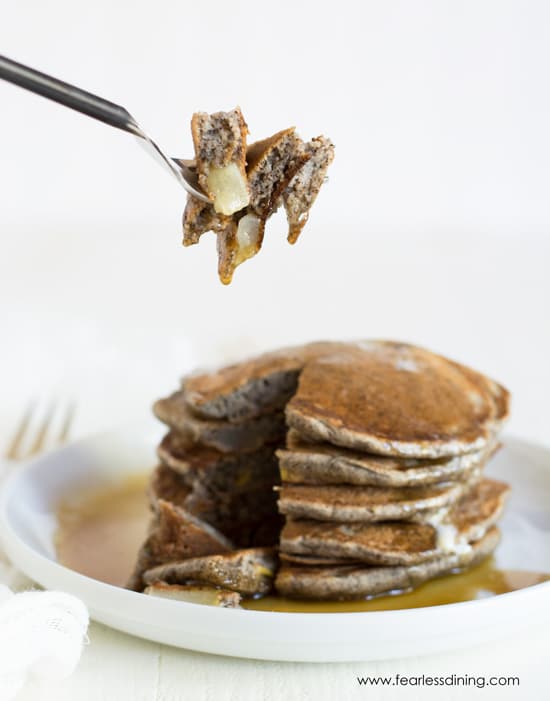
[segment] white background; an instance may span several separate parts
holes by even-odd
[[[1,84],[0,254],[1,383],[6,394],[77,392],[83,421],[105,425],[124,410],[146,406],[189,368],[261,348],[316,338],[392,337],[424,344],[492,374],[515,392],[514,431],[539,437],[550,419],[550,409],[533,417],[528,404],[545,397],[550,381],[547,275],[550,262],[550,89],[550,12],[545,2],[277,2],[77,2],[21,0],[4,4],[0,32],[3,53],[123,104],[174,155],[191,156],[189,121],[192,111],[243,108],[254,140],[293,123],[305,138],[324,132],[336,143],[337,157],[302,238],[294,248],[286,244],[284,216],[272,220],[261,255],[238,270],[229,290],[217,282],[214,236],[187,250],[180,246],[184,194],[129,136],[7,84]]]
[[[390,337],[420,343],[485,371],[511,388],[515,399],[511,431],[548,443],[550,371],[549,275],[550,257],[550,12],[548,3],[531,1],[347,2],[133,1],[3,0],[0,25],[1,52],[124,105],[171,154],[190,157],[189,119],[194,110],[215,111],[241,105],[254,140],[293,124],[304,138],[324,133],[336,143],[336,160],[301,239],[293,248],[286,243],[284,217],[272,219],[261,255],[239,269],[230,289],[217,283],[214,236],[187,250],[180,246],[184,192],[138,148],[133,138],[7,84],[0,84],[0,418],[3,438],[30,397],[78,399],[77,433],[86,433],[142,413],[188,369],[273,346],[320,338]]]

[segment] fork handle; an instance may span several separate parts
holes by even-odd
[[[142,136],[142,132],[134,119],[126,109],[120,106],[81,89],[0,55],[0,78],[96,119],[116,128],[126,131],[138,136]]]

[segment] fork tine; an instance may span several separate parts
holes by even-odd
[[[40,426],[35,438],[29,450],[27,455],[31,456],[36,454],[42,450],[45,444],[48,430],[55,412],[55,402],[52,402],[49,407]]]
[[[75,403],[73,400],[67,407],[64,420],[58,435],[57,440],[58,443],[64,443],[67,439],[73,422],[76,409]]]
[[[21,444],[27,432],[35,407],[35,401],[28,403],[27,407],[5,452],[5,458],[13,460],[17,459],[21,453]]]

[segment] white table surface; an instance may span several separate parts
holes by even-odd
[[[78,401],[74,438],[142,416],[155,398],[175,387],[179,376],[190,369],[275,346],[320,338],[397,338],[425,345],[489,373],[512,389],[514,400],[509,432],[550,446],[550,209],[547,202],[550,177],[550,98],[546,86],[550,49],[545,32],[549,17],[549,4],[535,0],[462,2],[380,3],[367,1],[299,3],[281,0],[293,19],[253,0],[183,3],[98,0],[83,5],[69,0],[30,0],[4,8],[1,25],[3,52],[122,103],[174,154],[188,155],[192,146],[187,127],[190,111],[226,109],[240,102],[255,139],[294,123],[305,137],[324,131],[336,142],[337,159],[301,240],[292,248],[285,243],[282,217],[272,221],[261,255],[238,270],[231,289],[217,284],[213,238],[185,251],[179,246],[183,193],[127,136],[0,83],[2,162],[0,166],[0,440],[6,441],[29,398]],[[534,628],[490,645],[427,658],[337,665],[283,664],[220,658],[158,646],[92,623],[89,642],[75,675],[54,687],[28,688],[19,696],[22,701],[180,700],[203,701],[469,698],[478,692],[461,688],[358,688],[356,675],[401,674],[520,675],[519,689],[479,690],[479,698],[547,699],[550,632]],[[186,70],[190,55],[201,56],[201,72]],[[202,54],[205,28],[216,38]],[[232,44],[228,57],[226,36],[248,38]]]

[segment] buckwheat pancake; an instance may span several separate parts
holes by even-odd
[[[138,554],[137,561],[134,571],[127,585],[128,588],[141,591],[143,587],[142,572],[163,563],[192,557],[223,553],[234,549],[234,544],[221,533],[210,525],[181,508],[163,499],[158,499],[147,537]]]
[[[211,201],[216,213],[228,216],[246,207],[250,198],[246,175],[246,139],[248,128],[239,107],[233,110],[211,114],[200,112],[194,114],[191,123],[191,129],[195,151],[195,159],[199,185]]]
[[[309,360],[318,356],[327,355],[347,348],[349,344],[338,342],[316,342],[309,344],[287,348],[263,354],[241,362],[226,366],[216,371],[204,373],[196,373],[183,379],[182,384],[186,403],[195,414],[206,419],[225,419],[231,422],[238,422],[251,419],[274,411],[283,409],[296,390],[300,371]]]
[[[232,216],[226,216],[216,213],[211,203],[206,203],[196,200],[190,194],[183,215],[183,246],[189,246],[198,243],[202,235],[210,231],[216,234],[216,246],[218,257],[218,274],[220,281],[224,284],[230,284],[235,271],[238,266],[259,252],[263,238],[265,222],[249,215],[239,213]]]
[[[234,493],[217,493],[206,489],[201,485],[197,485],[185,502],[185,508],[213,526],[234,542],[235,546],[242,548],[249,547],[253,545],[274,545],[277,541],[281,526],[281,516],[277,518],[276,495],[271,489],[248,490]]]
[[[287,520],[280,537],[280,548],[282,552],[319,557],[349,558],[373,565],[412,565],[431,560],[449,550],[467,550],[469,544],[483,537],[484,533],[496,523],[502,511],[509,489],[508,485],[494,480],[484,479],[472,488],[450,511],[441,522],[432,517],[433,524],[428,522],[390,521],[375,523],[340,523],[309,520]]]
[[[193,558],[165,564],[147,571],[143,574],[143,580],[147,585],[159,581],[171,584],[185,584],[191,582],[198,582],[222,587],[250,596],[257,594],[266,594],[272,589],[277,561],[274,548],[252,548],[233,552],[226,554],[200,558]]]
[[[309,439],[382,455],[424,458],[451,456],[482,450],[494,441],[496,432],[507,414],[507,391],[475,372],[434,353],[408,344],[382,341],[370,341],[351,345],[340,351],[310,360],[301,372],[298,388],[286,407],[287,424]]]
[[[496,480],[485,478],[480,481],[471,491],[463,497],[451,511],[450,522],[457,532],[459,538],[464,537],[470,542],[478,540],[486,531],[488,527],[494,525],[501,515],[510,492],[510,485]],[[437,527],[442,528],[435,517],[432,521]]]
[[[265,222],[258,222],[256,226],[248,217],[243,216],[239,219],[233,218],[217,231],[216,247],[218,256],[218,275],[221,282],[225,285],[229,285],[232,281],[235,270],[238,266],[258,253],[260,249],[260,244],[263,239]]]
[[[303,157],[307,159],[305,165],[298,170],[283,193],[283,200],[289,226],[288,240],[292,245],[296,242],[308,219],[310,210],[325,179],[328,168],[334,159],[334,147],[330,140],[323,136],[318,136],[302,147]]]
[[[266,221],[283,204],[289,225],[288,242],[294,243],[308,219],[309,212],[325,179],[326,171],[334,157],[334,145],[322,135],[305,144],[292,127],[247,147],[246,140],[248,130],[240,108],[231,111],[208,114],[201,112],[193,115],[191,126],[196,159],[184,162],[197,176],[199,184],[209,201],[204,203],[189,195],[183,217],[184,246],[196,244],[204,233],[211,231],[217,235],[218,273],[222,284],[229,284],[237,267],[260,252],[263,241]]]
[[[241,596],[237,592],[225,589],[200,585],[172,585],[161,582],[156,582],[144,588],[144,594],[152,596],[191,603],[229,608],[238,608],[241,600]]]
[[[467,366],[462,365],[453,361],[448,361],[465,374],[472,383],[477,386],[482,394],[488,394],[492,398],[495,409],[495,413],[494,422],[496,431],[500,430],[503,424],[507,419],[509,415],[510,403],[510,394],[503,386],[485,375],[478,372]]]
[[[153,405],[153,411],[157,418],[172,429],[171,443],[180,453],[195,444],[211,447],[223,452],[253,451],[267,443],[280,442],[285,436],[285,421],[283,412],[279,411],[271,414],[265,414],[249,421],[233,422],[217,419],[206,419],[195,416],[188,407],[183,392],[179,390],[168,397],[160,399]]]
[[[318,566],[349,566],[353,564],[361,565],[365,565],[358,560],[351,560],[347,558],[326,557],[316,556],[301,555],[293,553],[279,552],[279,557],[280,561],[296,564],[315,567]]]
[[[294,127],[282,131],[269,138],[251,145],[247,151],[247,169],[249,204],[245,209],[234,214],[230,220],[210,220],[212,230],[217,231],[218,270],[221,281],[229,285],[236,267],[256,255],[261,249],[267,220],[275,213],[283,201],[289,223],[289,242],[294,243],[307,220],[310,209],[324,181],[325,173],[334,156],[334,148],[328,139],[319,137],[306,144],[295,134]],[[198,236],[208,218],[201,213],[195,221]]]
[[[182,222],[184,238],[183,236],[183,246],[190,246],[198,243],[202,235],[209,231],[215,232],[225,229],[228,223],[229,219],[216,214],[211,203],[189,196],[184,210]]]
[[[272,479],[266,482],[242,484],[220,476],[209,481],[197,479],[188,484],[184,476],[173,470],[162,462],[154,471],[151,477],[148,489],[149,500],[153,508],[157,507],[159,500],[168,502],[212,526],[239,547],[247,547],[253,545],[272,545],[276,543],[281,526],[281,518],[277,515],[276,500]]]
[[[425,513],[448,507],[458,501],[472,486],[470,482],[455,482],[430,486],[397,488],[348,485],[317,486],[313,485],[291,485],[283,483],[278,489],[278,507],[280,512],[295,519],[308,519],[337,522],[373,522],[393,520],[409,520]]]
[[[412,589],[433,578],[456,572],[460,569],[477,565],[494,551],[500,539],[500,533],[497,527],[491,527],[481,539],[473,543],[470,549],[456,553],[444,554],[422,563],[409,566],[401,566],[373,567],[353,565],[348,566],[324,567],[290,565],[283,563],[277,574],[275,586],[279,594],[287,597],[326,600],[348,600]]]
[[[153,471],[149,480],[147,490],[147,494],[151,508],[155,509],[159,499],[170,503],[185,509],[185,503],[193,488],[191,484],[186,482],[182,475],[173,470],[161,462]]]
[[[263,140],[255,142],[248,147],[247,154],[247,173],[251,195],[248,212],[265,221],[277,209],[280,198],[292,179],[311,157],[301,139],[295,132],[295,128],[291,127]]]
[[[361,486],[407,487],[432,484],[448,481],[471,479],[472,475],[483,468],[488,459],[496,452],[497,446],[493,443],[483,450],[458,456],[433,459],[423,459],[381,456],[369,454],[324,443],[317,444],[305,441],[292,429],[287,436],[287,449],[278,449],[279,468],[282,481],[290,483],[322,485],[338,484],[342,483]]]
[[[272,446],[262,446],[254,451],[236,453],[223,453],[214,449],[197,446],[187,449],[181,449],[171,432],[162,439],[157,451],[162,463],[181,475],[187,484],[192,485],[200,481],[204,486],[221,491],[242,491],[249,488],[256,489],[269,485],[273,486],[280,482],[277,460]]]
[[[237,267],[260,252],[263,241],[267,219],[277,210],[283,193],[293,177],[310,157],[292,127],[247,148],[247,172],[249,199],[249,205],[229,218],[220,215],[212,216],[213,207],[200,208],[196,205],[187,207],[184,216],[184,245],[196,243],[204,231],[209,229],[217,233],[218,273],[223,284],[230,284]]]

